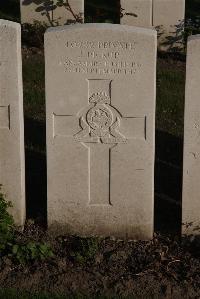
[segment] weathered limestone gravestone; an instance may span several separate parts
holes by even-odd
[[[158,45],[160,50],[168,51],[173,50],[179,50],[183,48],[183,33],[184,29],[185,9],[185,0],[121,0],[122,13],[121,24],[150,28],[153,27],[158,31]]]
[[[64,0],[63,3],[65,5],[59,5],[60,0],[20,0],[21,6],[21,23],[28,23],[32,24],[36,21],[40,22],[49,26],[54,26],[74,23],[79,22],[83,22],[84,16],[84,0]]]
[[[158,37],[159,45],[160,50],[168,51],[173,50],[178,50],[183,48],[183,34],[184,30],[185,8],[185,0],[153,0],[153,26],[157,29],[158,33]]]
[[[25,191],[24,158],[24,136],[23,113],[22,75],[21,66],[21,29],[19,24],[10,21],[0,20],[0,148],[1,152],[0,163],[0,184],[2,184],[2,192],[6,195],[6,199],[12,202],[13,207],[11,211],[14,217],[15,223],[20,226],[24,224],[25,216]]]
[[[199,181],[200,171],[200,83],[200,34],[189,38],[188,42],[187,53],[186,93],[185,106],[184,136],[184,147],[183,192],[182,212],[183,234],[200,234],[200,216],[199,212],[200,206],[200,185]]]
[[[133,26],[143,27],[150,28],[152,27],[152,10],[153,6],[152,1],[154,0],[121,0],[122,15],[121,20],[121,24]]]
[[[46,81],[47,127],[48,208],[48,223],[52,228],[82,235],[112,235],[120,237],[147,239],[152,237],[153,229],[154,141],[156,61],[156,31],[120,25],[98,24],[84,24],[49,29],[45,35]]]

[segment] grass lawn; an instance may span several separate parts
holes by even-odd
[[[183,136],[183,126],[184,106],[185,84],[185,66],[184,62],[168,61],[159,58],[157,66],[157,96],[156,103],[157,107],[156,114],[156,129],[164,131],[176,136]]]
[[[44,82],[45,78],[44,61],[44,56],[39,54],[29,54],[24,54],[23,65],[23,74],[24,96],[24,108],[25,116],[31,118],[42,120],[45,121],[45,89]]]

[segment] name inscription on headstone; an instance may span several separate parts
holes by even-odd
[[[72,59],[71,57],[66,57],[64,61],[65,71],[68,72],[84,73],[89,74],[97,74],[101,75],[108,74],[112,75],[113,74],[134,75],[141,67],[141,63],[134,62],[134,52],[137,45],[133,42],[127,42],[113,41],[115,42],[107,41],[95,41],[84,41],[80,42],[72,41],[68,41],[65,43],[66,49],[71,49],[78,50],[78,54],[76,59]],[[127,56],[127,54],[131,56],[129,60],[123,58]]]

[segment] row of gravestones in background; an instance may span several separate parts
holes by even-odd
[[[156,62],[157,35],[155,30],[134,27],[106,24],[86,24],[51,28],[45,34],[46,86],[47,163],[48,199],[48,225],[53,230],[84,235],[111,235],[122,238],[147,239],[153,236],[154,196],[154,162],[155,138]],[[0,165],[0,179],[4,192],[13,205],[12,211],[16,224],[22,226],[25,220],[24,148],[21,54],[20,25],[0,19],[0,146],[1,150]],[[185,123],[185,138],[183,200],[183,234],[199,233],[200,218],[199,211],[200,202],[199,197],[200,152],[199,148],[200,116],[199,88],[200,68],[200,36],[190,38],[188,45]]]
[[[159,46],[161,50],[175,50],[183,48],[183,36],[185,12],[185,0],[121,0],[119,11],[121,15],[120,22],[125,25],[129,25],[149,28],[153,27],[157,29]],[[54,0],[52,5],[52,1],[44,0],[21,0],[21,19],[22,23],[32,23],[35,21],[45,23],[49,26],[54,26],[74,23],[79,22],[84,22],[84,0]]]

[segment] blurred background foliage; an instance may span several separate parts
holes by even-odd
[[[86,22],[98,22],[119,23],[120,1],[121,0],[85,0],[85,18]],[[189,30],[195,33],[200,33],[200,26],[199,22],[200,18],[200,0],[186,0],[186,18],[187,22],[186,23],[189,28]],[[0,18],[6,19],[14,21],[20,21],[20,0],[0,0]]]
[[[85,23],[120,23],[120,15],[121,11],[120,6],[120,0],[85,0]],[[186,0],[186,17],[184,37],[186,42],[188,36],[194,34],[200,34],[200,0]],[[29,24],[23,26],[22,31],[23,29],[23,44],[30,46],[43,47],[43,34],[47,27],[37,22],[34,26]],[[0,0],[0,18],[18,22],[20,22],[20,0]]]
[[[185,33],[186,37],[193,34],[200,34],[200,0],[186,0],[186,16],[185,29]]]
[[[85,0],[85,21],[88,23],[95,23],[93,22],[102,23],[114,23],[118,24],[120,21],[120,0],[108,0],[110,1],[104,0]]]

